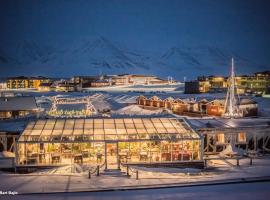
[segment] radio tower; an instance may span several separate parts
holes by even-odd
[[[235,78],[234,65],[234,60],[232,57],[231,75],[228,80],[228,88],[225,103],[224,109],[224,113],[223,116],[225,117],[232,118],[236,118],[241,116],[239,110],[237,103],[238,103],[237,100],[235,93],[237,93],[236,90]]]

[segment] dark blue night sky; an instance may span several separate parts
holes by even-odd
[[[1,29],[0,44],[0,58],[1,76],[22,75],[37,75],[60,76],[83,75],[101,73],[144,73],[165,76],[172,75],[179,79],[185,76],[191,78],[203,74],[207,75],[216,74],[227,75],[231,55],[235,57],[238,74],[246,74],[269,69],[270,63],[270,3],[266,0],[179,0],[78,0],[55,1],[49,0],[40,1],[36,0],[30,1],[1,0],[0,9],[0,25]]]

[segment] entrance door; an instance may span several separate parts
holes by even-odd
[[[117,169],[119,168],[118,157],[118,144],[119,143],[115,142],[110,143],[112,142],[108,143],[105,143],[106,146],[105,147],[106,155],[105,153],[106,157],[106,169]]]

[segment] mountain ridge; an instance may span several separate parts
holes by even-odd
[[[101,35],[100,37],[76,41],[73,43],[68,43],[60,47],[55,44],[51,45],[47,44],[46,45],[29,40],[15,42],[11,45],[4,49],[0,47],[0,66],[4,74],[13,75],[17,75],[25,69],[27,73],[32,73],[36,74],[41,73],[51,75],[59,72],[64,75],[80,74],[109,73],[139,73],[154,74],[163,77],[173,75],[181,78],[185,76],[193,78],[199,75],[220,74],[226,75],[229,71],[230,61],[230,57],[235,57],[236,63],[236,69],[240,68],[239,72],[252,73],[255,65],[258,71],[267,69],[266,65],[251,62],[250,59],[241,54],[237,54],[232,51],[209,45],[191,47],[176,45],[166,50],[162,50],[160,55],[136,51],[131,49],[125,49],[120,47]],[[244,70],[240,69],[244,67]]]

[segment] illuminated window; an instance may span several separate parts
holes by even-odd
[[[246,142],[246,134],[242,132],[240,133],[238,133],[238,139],[237,137],[238,141],[239,142]]]
[[[218,133],[217,136],[217,143],[225,143],[225,137],[223,133]]]

